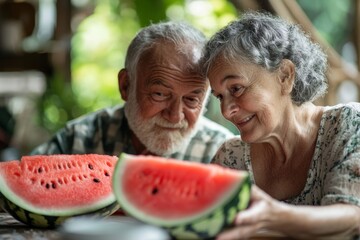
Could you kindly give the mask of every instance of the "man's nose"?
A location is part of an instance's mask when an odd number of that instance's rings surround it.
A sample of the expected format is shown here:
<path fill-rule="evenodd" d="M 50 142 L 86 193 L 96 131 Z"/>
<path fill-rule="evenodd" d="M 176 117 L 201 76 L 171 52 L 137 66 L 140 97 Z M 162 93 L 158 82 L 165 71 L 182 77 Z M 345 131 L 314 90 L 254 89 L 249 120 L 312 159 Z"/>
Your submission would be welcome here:
<path fill-rule="evenodd" d="M 178 123 L 182 120 L 184 119 L 183 104 L 182 100 L 180 99 L 172 99 L 174 100 L 170 101 L 168 106 L 166 110 L 165 111 L 165 119 L 172 123 Z"/>

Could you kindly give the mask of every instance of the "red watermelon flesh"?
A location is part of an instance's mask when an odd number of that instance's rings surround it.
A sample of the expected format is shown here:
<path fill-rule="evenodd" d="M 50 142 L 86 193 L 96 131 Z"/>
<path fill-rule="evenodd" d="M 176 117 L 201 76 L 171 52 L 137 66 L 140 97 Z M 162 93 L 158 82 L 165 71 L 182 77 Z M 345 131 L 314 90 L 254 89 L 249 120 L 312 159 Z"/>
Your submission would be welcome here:
<path fill-rule="evenodd" d="M 113 169 L 118 158 L 114 156 L 91 154 L 86 155 L 46 155 L 26 156 L 22 157 L 21 161 L 16 161 L 5 162 L 0 164 L 0 190 L 4 196 L 24 209 L 49 215 L 58 215 L 71 213 L 75 214 L 74 209 L 80 212 L 89 207 L 95 209 L 100 205 L 114 201 L 111 184 Z"/>
<path fill-rule="evenodd" d="M 214 165 L 195 164 L 183 161 L 178 161 L 154 157 L 143 156 L 131 157 L 127 154 L 126 159 L 121 159 L 114 175 L 115 178 L 121 175 L 121 178 L 115 180 L 115 191 L 122 192 L 117 195 L 124 200 L 123 204 L 129 203 L 134 209 L 138 208 L 148 215 L 168 220 L 185 218 L 208 210 L 209 206 L 214 205 L 229 192 L 238 187 L 239 183 L 243 180 L 244 176 L 240 172 Z"/>

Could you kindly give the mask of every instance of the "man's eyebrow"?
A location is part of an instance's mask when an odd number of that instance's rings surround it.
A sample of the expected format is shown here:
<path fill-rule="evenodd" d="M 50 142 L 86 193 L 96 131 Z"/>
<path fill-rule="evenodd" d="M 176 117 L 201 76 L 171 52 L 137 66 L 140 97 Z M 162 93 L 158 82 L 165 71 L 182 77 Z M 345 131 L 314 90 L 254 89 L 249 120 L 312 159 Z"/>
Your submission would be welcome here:
<path fill-rule="evenodd" d="M 195 89 L 195 90 L 191 92 L 196 94 L 203 93 L 206 91 L 202 88 L 197 88 L 199 89 Z"/>
<path fill-rule="evenodd" d="M 171 88 L 171 86 L 170 86 L 163 81 L 159 79 L 157 79 L 155 80 L 150 82 L 149 84 L 150 86 L 155 85 L 159 85 L 163 86 L 167 88 Z"/>

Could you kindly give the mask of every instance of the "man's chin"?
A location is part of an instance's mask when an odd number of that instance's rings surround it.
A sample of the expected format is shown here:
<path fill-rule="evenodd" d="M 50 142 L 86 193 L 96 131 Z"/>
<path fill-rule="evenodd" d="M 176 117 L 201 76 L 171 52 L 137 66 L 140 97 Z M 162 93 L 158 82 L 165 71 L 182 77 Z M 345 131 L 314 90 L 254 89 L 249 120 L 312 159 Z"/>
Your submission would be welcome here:
<path fill-rule="evenodd" d="M 158 155 L 170 155 L 177 152 L 181 150 L 186 146 L 187 146 L 190 141 L 192 134 L 188 134 L 185 136 L 178 134 L 171 135 L 169 134 L 165 137 L 161 137 L 160 138 L 159 133 L 154 133 L 154 137 L 146 139 L 143 144 L 144 144 L 149 151 L 154 153 Z"/>
<path fill-rule="evenodd" d="M 180 151 L 183 146 L 184 142 L 181 143 L 183 144 L 177 144 L 169 143 L 165 144 L 162 142 L 159 143 L 153 142 L 149 145 L 150 144 L 145 144 L 145 145 L 149 151 L 155 154 L 160 156 L 165 155 L 169 155 L 174 153 Z"/>

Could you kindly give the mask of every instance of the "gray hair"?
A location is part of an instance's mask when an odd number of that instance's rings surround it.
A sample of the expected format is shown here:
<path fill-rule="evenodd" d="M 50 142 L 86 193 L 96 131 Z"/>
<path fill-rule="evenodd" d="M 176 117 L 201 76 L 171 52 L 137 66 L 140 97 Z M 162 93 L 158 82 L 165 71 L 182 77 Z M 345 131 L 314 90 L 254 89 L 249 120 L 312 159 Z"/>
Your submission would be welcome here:
<path fill-rule="evenodd" d="M 294 87 L 291 93 L 292 101 L 296 104 L 300 105 L 306 102 L 311 102 L 322 96 L 326 93 L 328 84 L 325 74 L 327 67 L 327 57 L 319 45 L 312 42 L 308 36 L 295 24 L 291 24 L 280 18 L 266 13 L 254 12 L 249 12 L 242 15 L 241 18 L 230 23 L 214 35 L 207 44 L 204 51 L 202 59 L 204 70 L 206 76 L 211 65 L 216 59 L 220 55 L 231 61 L 242 61 L 256 64 L 270 71 L 274 71 L 279 68 L 283 59 L 291 60 L 295 66 L 295 76 Z"/>
<path fill-rule="evenodd" d="M 137 65 L 141 56 L 145 51 L 149 49 L 155 44 L 161 43 L 163 41 L 168 41 L 174 43 L 176 49 L 179 53 L 188 54 L 185 50 L 185 46 L 191 46 L 198 49 L 200 54 L 206 42 L 206 38 L 202 32 L 188 24 L 183 22 L 168 21 L 170 22 L 164 22 L 151 25 L 142 29 L 137 34 L 130 44 L 128 48 L 126 57 L 125 62 L 125 67 L 131 77 L 135 80 L 136 78 L 136 73 Z M 193 67 L 199 68 L 199 66 L 191 66 Z"/>

